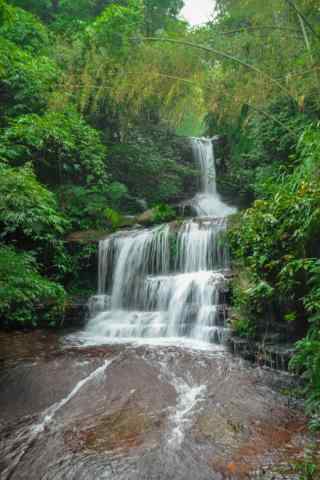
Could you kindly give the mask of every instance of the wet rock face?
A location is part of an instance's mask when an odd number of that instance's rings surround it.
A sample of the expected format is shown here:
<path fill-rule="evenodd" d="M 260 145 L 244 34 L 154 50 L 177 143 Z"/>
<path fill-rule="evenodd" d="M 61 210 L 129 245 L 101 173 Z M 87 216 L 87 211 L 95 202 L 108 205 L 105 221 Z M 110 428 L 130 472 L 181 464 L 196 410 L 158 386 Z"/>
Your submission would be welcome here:
<path fill-rule="evenodd" d="M 279 392 L 279 387 L 286 387 L 293 379 L 287 375 L 253 367 L 221 350 L 196 351 L 174 346 L 138 346 L 123 345 L 87 347 L 71 344 L 56 335 L 37 332 L 25 334 L 1 334 L 0 407 L 0 447 L 1 451 L 0 478 L 4 480 L 36 479 L 53 480 L 105 479 L 120 480 L 192 480 L 297 478 L 289 466 L 291 461 L 302 456 L 304 447 L 309 441 L 306 429 L 306 421 L 301 412 L 293 409 Z M 285 478 L 279 474 L 285 468 Z"/>
<path fill-rule="evenodd" d="M 228 340 L 228 344 L 232 353 L 240 356 L 247 360 L 254 362 L 259 365 L 262 365 L 273 368 L 278 370 L 289 371 L 290 360 L 292 359 L 295 352 L 295 343 L 281 343 L 276 337 L 274 341 L 272 338 L 270 342 L 260 342 L 249 339 L 239 337 L 232 335 Z"/>

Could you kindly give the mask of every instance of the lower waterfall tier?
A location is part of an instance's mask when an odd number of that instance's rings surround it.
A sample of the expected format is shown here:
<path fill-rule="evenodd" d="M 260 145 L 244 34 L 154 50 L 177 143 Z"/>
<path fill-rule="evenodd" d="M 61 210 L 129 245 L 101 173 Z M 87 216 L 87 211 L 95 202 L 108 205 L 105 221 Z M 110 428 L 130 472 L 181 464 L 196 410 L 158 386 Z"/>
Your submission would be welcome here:
<path fill-rule="evenodd" d="M 198 272 L 156 276 L 147 276 L 141 281 L 136 281 L 139 287 L 128 293 L 127 308 L 112 308 L 112 295 L 99 295 L 92 297 L 89 304 L 91 317 L 86 330 L 91 334 L 114 338 L 178 337 L 185 337 L 218 343 L 222 343 L 225 339 L 227 334 L 225 323 L 227 310 L 225 304 L 226 279 L 222 271 L 202 271 Z"/>
<path fill-rule="evenodd" d="M 222 343 L 225 339 L 228 331 L 225 327 L 226 313 L 226 277 L 229 265 L 228 247 L 225 239 L 226 223 L 224 218 L 205 218 L 172 223 L 158 227 L 117 233 L 100 242 L 99 257 L 99 294 L 89 301 L 90 317 L 86 330 L 90 335 L 124 339 L 145 338 L 168 338 L 185 337 L 209 342 Z"/>
<path fill-rule="evenodd" d="M 201 320 L 201 326 L 197 320 L 192 321 L 192 315 L 186 308 L 178 322 L 174 318 L 170 318 L 169 312 L 149 311 L 106 311 L 99 314 L 91 320 L 86 331 L 91 334 L 89 335 L 123 339 L 165 337 L 171 338 L 180 337 L 186 337 L 220 344 L 225 342 L 229 330 L 223 326 L 215 325 L 215 310 L 209 312 L 205 309 L 200 308 L 199 313 Z"/>

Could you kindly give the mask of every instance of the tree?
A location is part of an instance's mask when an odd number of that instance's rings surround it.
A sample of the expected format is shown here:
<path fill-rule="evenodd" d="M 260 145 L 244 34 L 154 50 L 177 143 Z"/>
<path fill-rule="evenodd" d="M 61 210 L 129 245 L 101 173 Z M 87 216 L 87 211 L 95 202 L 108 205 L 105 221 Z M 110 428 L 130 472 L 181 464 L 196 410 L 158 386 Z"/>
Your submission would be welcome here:
<path fill-rule="evenodd" d="M 87 185 L 107 182 L 106 150 L 100 139 L 100 134 L 92 128 L 75 111 L 69 110 L 64 112 L 49 112 L 42 116 L 31 114 L 19 117 L 11 123 L 9 127 L 2 133 L 2 140 L 3 144 L 0 153 L 0 157 L 12 165 L 23 165 L 28 161 L 32 163 L 39 179 L 46 184 L 54 187 L 70 183 L 81 185 Z"/>
<path fill-rule="evenodd" d="M 60 324 L 62 318 L 66 296 L 65 292 L 62 286 L 43 277 L 38 271 L 36 261 L 32 255 L 24 252 L 17 252 L 13 248 L 0 244 L 0 326 L 13 328 L 21 327 L 54 326 Z"/>
<path fill-rule="evenodd" d="M 113 178 L 121 182 L 127 186 L 130 194 L 136 198 L 147 201 L 148 205 L 166 202 L 177 202 L 192 195 L 192 184 L 196 183 L 197 170 L 183 156 L 183 150 L 180 143 L 186 143 L 174 136 L 173 132 L 158 124 L 153 125 L 149 120 L 148 127 L 144 126 L 136 127 L 130 131 L 125 141 L 110 148 L 110 155 L 109 159 L 110 167 L 113 173 Z"/>
<path fill-rule="evenodd" d="M 11 245 L 14 243 L 15 247 L 24 251 L 30 251 L 32 255 L 38 262 L 38 269 L 52 279 L 62 278 L 67 268 L 68 261 L 64 248 L 63 237 L 69 226 L 69 222 L 59 209 L 55 195 L 38 182 L 31 166 L 27 164 L 23 167 L 13 168 L 0 164 L 0 213 L 1 241 Z"/>
<path fill-rule="evenodd" d="M 2 7 L 2 21 L 0 27 L 0 97 L 2 106 L 0 118 L 2 125 L 6 124 L 9 117 L 13 117 L 20 114 L 35 112 L 40 113 L 47 107 L 48 99 L 55 87 L 59 72 L 56 62 L 49 58 L 50 50 L 49 34 L 46 29 L 33 15 L 20 9 L 9 6 L 4 3 Z"/>
<path fill-rule="evenodd" d="M 79 21 L 84 21 L 86 22 L 92 20 L 103 11 L 104 8 L 113 3 L 126 3 L 125 0 L 79 0 L 75 3 L 74 0 L 9 0 L 9 2 L 28 11 L 29 11 L 41 18 L 44 22 L 52 25 L 56 23 L 60 27 L 73 24 L 75 22 L 79 28 Z"/>
<path fill-rule="evenodd" d="M 33 54 L 40 54 L 45 52 L 49 46 L 49 36 L 46 28 L 35 16 L 20 8 L 16 8 L 9 5 L 3 4 L 2 9 L 2 15 L 3 19 L 0 25 L 0 36 L 14 43 L 19 47 Z"/>
<path fill-rule="evenodd" d="M 9 117 L 14 117 L 18 115 L 34 112 L 40 113 L 46 109 L 49 98 L 54 88 L 58 78 L 58 68 L 54 61 L 45 56 L 34 56 L 27 52 L 19 48 L 13 43 L 0 37 L 0 96 L 2 107 L 0 115 L 0 121 L 2 125 L 6 125 Z"/>
<path fill-rule="evenodd" d="M 145 28 L 147 35 L 152 34 L 158 30 L 164 28 L 168 19 L 175 18 L 181 10 L 183 6 L 184 2 L 183 0 L 144 0 L 145 12 Z"/>
<path fill-rule="evenodd" d="M 1 236 L 2 241 L 14 237 L 23 241 L 28 239 L 34 242 L 42 243 L 42 248 L 50 243 L 54 243 L 57 238 L 62 237 L 68 223 L 61 213 L 59 213 L 56 199 L 53 193 L 49 191 L 38 182 L 30 164 L 24 166 L 19 168 L 13 168 L 0 163 L 0 212 Z"/>

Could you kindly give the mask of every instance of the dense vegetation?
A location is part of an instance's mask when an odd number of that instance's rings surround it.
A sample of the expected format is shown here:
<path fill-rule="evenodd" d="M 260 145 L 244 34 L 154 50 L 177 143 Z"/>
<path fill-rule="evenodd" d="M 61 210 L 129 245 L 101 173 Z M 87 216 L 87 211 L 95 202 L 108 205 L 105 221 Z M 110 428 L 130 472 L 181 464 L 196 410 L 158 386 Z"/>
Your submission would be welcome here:
<path fill-rule="evenodd" d="M 220 110 L 212 110 L 207 117 L 209 131 L 218 131 L 226 137 L 229 150 L 225 156 L 226 166 L 221 182 L 250 194 L 254 201 L 251 207 L 233 219 L 230 235 L 235 264 L 233 329 L 240 335 L 268 343 L 270 338 L 285 342 L 300 339 L 292 366 L 305 372 L 309 394 L 308 409 L 316 416 L 313 425 L 319 424 L 320 390 L 320 251 L 319 247 L 320 229 L 320 191 L 319 187 L 320 161 L 319 97 L 320 79 L 318 72 L 320 53 L 319 19 L 320 12 L 316 1 L 270 1 L 265 6 L 252 0 L 248 2 L 219 2 L 218 23 L 211 28 L 230 30 L 229 53 L 255 68 L 255 72 L 244 66 L 235 68 L 234 64 L 223 64 L 222 83 L 233 95 L 216 102 Z"/>
<path fill-rule="evenodd" d="M 102 82 L 111 82 L 124 72 L 133 50 L 131 36 L 149 34 L 174 22 L 181 23 L 175 19 L 182 2 L 175 0 L 160 2 L 156 0 L 118 2 L 105 0 L 87 1 L 30 1 L 0 2 L 0 95 L 1 99 L 0 126 L 0 220 L 1 227 L 0 306 L 1 325 L 8 326 L 62 325 L 64 312 L 74 295 L 88 296 L 95 288 L 94 279 L 88 277 L 91 265 L 96 263 L 96 244 L 71 244 L 67 238 L 95 238 L 95 232 L 113 230 L 123 223 L 123 214 L 137 214 L 150 207 L 161 213 L 167 202 L 176 203 L 187 196 L 196 173 L 185 150 L 185 142 L 177 137 L 173 128 L 159 113 L 156 102 L 144 103 L 138 113 L 130 110 L 125 99 L 116 98 L 111 84 L 106 87 Z M 105 61 L 98 66 L 101 54 Z M 90 83 L 93 72 L 97 77 Z M 74 235 L 81 230 L 85 235 Z"/>
<path fill-rule="evenodd" d="M 209 135 L 219 134 L 223 141 L 220 187 L 250 195 L 252 206 L 233 219 L 230 236 L 236 271 L 233 300 L 233 327 L 239 335 L 264 341 L 270 332 L 277 334 L 280 340 L 299 340 L 295 366 L 303 369 L 309 381 L 310 411 L 319 413 L 320 397 L 320 178 L 320 71 L 320 13 L 318 0 L 217 0 L 215 19 L 202 27 L 191 29 L 177 15 L 182 5 L 181 0 L 63 0 L 14 0 L 0 3 L 0 95 L 1 99 L 0 202 L 0 317 L 5 324 L 59 323 L 70 294 L 89 286 L 78 281 L 82 270 L 89 263 L 95 247 L 70 247 L 65 239 L 73 231 L 115 228 L 121 223 L 121 214 L 136 213 L 145 206 L 155 206 L 159 219 L 172 215 L 165 203 L 174 203 L 186 196 L 195 172 L 188 163 L 174 131 L 186 132 L 192 118 L 198 126 L 201 122 Z"/>

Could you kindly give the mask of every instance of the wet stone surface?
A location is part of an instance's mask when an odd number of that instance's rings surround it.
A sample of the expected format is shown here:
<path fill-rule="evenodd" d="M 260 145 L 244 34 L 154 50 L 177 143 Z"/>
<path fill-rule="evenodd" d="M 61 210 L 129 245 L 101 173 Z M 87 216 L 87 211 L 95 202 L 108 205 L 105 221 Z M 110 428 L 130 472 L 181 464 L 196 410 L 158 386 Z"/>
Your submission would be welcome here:
<path fill-rule="evenodd" d="M 294 381 L 289 375 L 253 366 L 221 350 L 192 350 L 184 346 L 128 345 L 112 345 L 87 347 L 68 343 L 64 338 L 52 333 L 35 332 L 15 334 L 1 334 L 0 405 L 0 478 L 4 480 L 63 480 L 101 479 L 124 480 L 148 480 L 299 479 L 290 466 L 302 456 L 304 448 L 317 440 L 309 438 L 303 413 L 279 392 Z"/>

